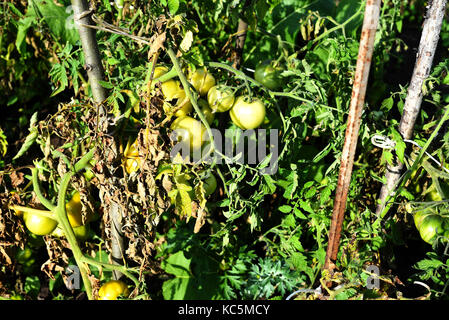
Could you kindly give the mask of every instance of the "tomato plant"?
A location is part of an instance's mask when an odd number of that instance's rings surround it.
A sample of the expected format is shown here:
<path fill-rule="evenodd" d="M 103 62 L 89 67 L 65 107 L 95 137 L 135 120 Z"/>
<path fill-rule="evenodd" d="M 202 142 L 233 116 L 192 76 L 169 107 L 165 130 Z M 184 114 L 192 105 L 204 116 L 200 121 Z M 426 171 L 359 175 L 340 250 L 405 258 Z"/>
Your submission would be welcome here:
<path fill-rule="evenodd" d="M 0 119 L 0 230 L 1 300 L 16 296 L 27 299 L 119 299 L 120 294 L 129 299 L 226 300 L 321 299 L 447 299 L 449 295 L 448 237 L 449 231 L 447 194 L 449 135 L 445 130 L 449 56 L 449 17 L 444 16 L 437 51 L 422 86 L 410 86 L 413 67 L 426 19 L 426 6 L 433 7 L 435 1 L 384 0 L 380 10 L 365 10 L 366 2 L 345 0 L 197 1 L 95 1 L 94 27 L 102 30 L 85 46 L 88 25 L 60 28 L 74 19 L 69 5 L 77 12 L 78 1 L 11 0 L 1 7 L 0 58 L 0 102 L 7 110 Z M 364 100 L 354 161 L 344 151 L 347 123 L 357 85 L 366 83 L 354 80 L 360 68 L 359 50 L 364 17 L 374 12 L 379 14 L 374 50 Z M 342 203 L 337 191 L 342 185 L 339 170 L 352 166 L 345 206 L 337 253 L 332 272 L 326 268 L 334 207 Z M 377 213 L 379 195 L 388 167 L 398 161 L 414 171 L 403 175 L 386 206 L 390 214 L 383 216 Z M 422 89 L 423 101 L 414 105 L 418 111 L 411 136 L 403 140 L 403 116 L 413 89 Z M 178 162 L 172 152 L 182 146 L 212 156 L 195 160 L 196 152 Z M 81 283 L 79 288 L 67 289 L 68 267 L 78 266 Z M 379 266 L 380 286 L 368 290 L 369 266 Z M 418 292 L 417 283 L 426 283 L 425 293 Z M 299 293 L 299 288 L 322 289 Z M 170 140 L 177 129 L 178 141 Z M 212 132 L 214 141 L 205 138 Z"/>

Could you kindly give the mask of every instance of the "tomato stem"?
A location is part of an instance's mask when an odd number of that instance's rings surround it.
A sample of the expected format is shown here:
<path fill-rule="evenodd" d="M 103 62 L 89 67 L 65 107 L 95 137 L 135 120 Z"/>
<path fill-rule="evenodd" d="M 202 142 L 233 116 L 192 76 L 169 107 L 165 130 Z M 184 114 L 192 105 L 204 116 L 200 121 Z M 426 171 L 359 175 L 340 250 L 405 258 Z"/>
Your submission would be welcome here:
<path fill-rule="evenodd" d="M 54 212 L 55 208 L 56 208 L 54 204 L 52 204 L 49 200 L 45 198 L 41 191 L 39 182 L 38 177 L 38 171 L 36 167 L 35 167 L 31 169 L 32 173 L 32 175 L 33 189 L 39 201 L 49 210 L 53 212 Z"/>

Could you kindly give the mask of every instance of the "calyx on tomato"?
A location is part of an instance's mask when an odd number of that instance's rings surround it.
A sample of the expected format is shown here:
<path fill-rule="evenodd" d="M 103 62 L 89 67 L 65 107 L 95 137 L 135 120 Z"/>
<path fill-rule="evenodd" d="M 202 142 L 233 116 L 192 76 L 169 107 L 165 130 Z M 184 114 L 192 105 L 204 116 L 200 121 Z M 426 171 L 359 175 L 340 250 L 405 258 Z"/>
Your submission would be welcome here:
<path fill-rule="evenodd" d="M 232 121 L 236 125 L 242 129 L 254 129 L 258 127 L 263 123 L 266 113 L 265 106 L 260 99 L 256 98 L 250 101 L 249 97 L 240 96 L 236 99 L 232 108 L 229 112 Z"/>
<path fill-rule="evenodd" d="M 254 78 L 261 83 L 266 87 L 271 90 L 277 90 L 282 86 L 283 82 L 281 75 L 283 68 L 279 67 L 280 66 L 275 66 L 275 62 L 270 60 L 266 60 L 256 66 Z"/>

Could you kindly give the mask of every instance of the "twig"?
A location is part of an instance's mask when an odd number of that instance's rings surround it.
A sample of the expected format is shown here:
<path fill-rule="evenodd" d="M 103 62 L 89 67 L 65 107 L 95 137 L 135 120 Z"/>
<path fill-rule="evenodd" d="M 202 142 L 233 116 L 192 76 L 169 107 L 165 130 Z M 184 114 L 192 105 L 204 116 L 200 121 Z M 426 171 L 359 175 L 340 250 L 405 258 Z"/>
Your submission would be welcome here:
<path fill-rule="evenodd" d="M 337 257 L 343 219 L 351 177 L 361 118 L 365 97 L 366 89 L 373 51 L 375 35 L 378 24 L 381 2 L 380 0 L 367 0 L 365 8 L 365 14 L 363 23 L 358 56 L 349 113 L 347 121 L 347 127 L 345 135 L 345 140 L 342 152 L 341 164 L 335 198 L 332 219 L 329 234 L 329 240 L 326 255 L 324 269 L 332 273 L 335 266 L 333 262 Z"/>
<path fill-rule="evenodd" d="M 424 24 L 414 69 L 408 90 L 398 131 L 402 135 L 403 139 L 410 139 L 412 135 L 415 122 L 420 111 L 423 96 L 422 89 L 423 84 L 430 72 L 439 37 L 447 0 L 433 0 Z M 384 217 L 392 204 L 386 205 L 393 196 L 403 169 L 404 164 L 399 162 L 387 166 L 386 178 L 386 182 L 381 189 L 376 210 L 376 214 L 381 217 Z"/>

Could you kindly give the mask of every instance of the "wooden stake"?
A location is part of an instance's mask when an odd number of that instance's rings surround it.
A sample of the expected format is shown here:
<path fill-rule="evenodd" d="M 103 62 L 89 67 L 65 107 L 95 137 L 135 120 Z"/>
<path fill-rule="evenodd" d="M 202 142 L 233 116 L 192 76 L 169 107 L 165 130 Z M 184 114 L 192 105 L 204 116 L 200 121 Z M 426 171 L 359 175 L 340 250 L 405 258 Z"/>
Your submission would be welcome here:
<path fill-rule="evenodd" d="M 437 47 L 447 0 L 433 0 L 427 14 L 427 17 L 424 23 L 418 51 L 414 69 L 408 90 L 399 127 L 399 132 L 404 139 L 411 139 L 414 125 L 419 114 L 423 96 L 422 89 L 423 84 L 430 72 L 435 52 Z M 390 205 L 387 204 L 388 200 L 393 196 L 403 169 L 404 164 L 399 162 L 392 165 L 387 165 L 386 182 L 381 189 L 376 210 L 376 214 L 382 218 L 388 212 Z"/>
<path fill-rule="evenodd" d="M 324 269 L 332 272 L 335 266 L 334 263 L 337 257 L 341 231 L 344 214 L 351 177 L 360 124 L 367 84 L 373 50 L 376 31 L 378 24 L 380 12 L 381 0 L 367 0 L 366 4 L 363 24 L 352 94 L 342 155 L 339 175 L 334 204 L 332 219 L 329 234 L 329 240 L 326 255 Z"/>

